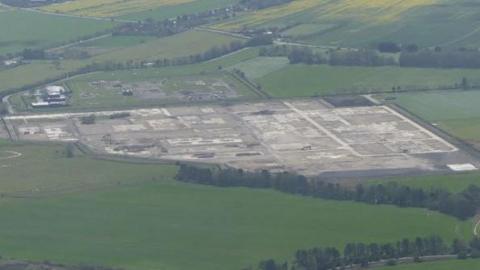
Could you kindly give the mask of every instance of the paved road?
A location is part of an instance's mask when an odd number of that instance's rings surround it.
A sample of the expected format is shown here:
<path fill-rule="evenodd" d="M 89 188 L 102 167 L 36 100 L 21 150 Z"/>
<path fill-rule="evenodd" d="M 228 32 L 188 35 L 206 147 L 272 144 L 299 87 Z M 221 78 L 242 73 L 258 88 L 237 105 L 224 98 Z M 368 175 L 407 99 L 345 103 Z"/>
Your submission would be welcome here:
<path fill-rule="evenodd" d="M 2 103 L 5 104 L 9 115 L 14 114 L 15 112 L 9 101 L 10 95 L 6 96 L 2 98 Z"/>

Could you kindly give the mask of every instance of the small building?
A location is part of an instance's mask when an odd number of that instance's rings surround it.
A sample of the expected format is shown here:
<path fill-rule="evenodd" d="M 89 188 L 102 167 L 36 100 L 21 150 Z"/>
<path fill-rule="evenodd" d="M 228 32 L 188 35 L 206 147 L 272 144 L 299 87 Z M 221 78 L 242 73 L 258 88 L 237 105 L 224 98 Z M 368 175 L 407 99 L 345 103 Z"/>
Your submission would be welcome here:
<path fill-rule="evenodd" d="M 66 91 L 64 87 L 62 86 L 48 86 L 39 91 L 36 102 L 32 102 L 31 105 L 34 108 L 48 107 L 65 106 L 67 105 L 67 100 Z"/>
<path fill-rule="evenodd" d="M 66 97 L 65 92 L 66 94 L 65 88 L 61 86 L 47 86 L 45 89 L 46 94 L 44 100 L 44 101 L 51 102 L 62 102 L 66 101 Z"/>

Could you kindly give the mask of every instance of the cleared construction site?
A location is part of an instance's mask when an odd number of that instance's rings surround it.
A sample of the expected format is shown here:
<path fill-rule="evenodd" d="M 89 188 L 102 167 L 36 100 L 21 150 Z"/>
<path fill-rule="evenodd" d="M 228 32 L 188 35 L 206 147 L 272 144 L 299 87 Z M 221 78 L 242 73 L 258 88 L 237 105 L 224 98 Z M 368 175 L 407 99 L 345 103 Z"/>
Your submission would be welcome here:
<path fill-rule="evenodd" d="M 211 105 L 155 108 L 134 110 L 9 116 L 4 118 L 5 130 L 0 132 L 16 140 L 77 142 L 83 144 L 96 153 L 104 155 L 117 155 L 155 160 L 196 162 L 220 164 L 247 170 L 291 171 L 310 176 L 335 173 L 411 170 L 425 171 L 444 170 L 473 170 L 478 168 L 477 160 L 450 143 L 389 107 L 385 106 L 335 107 L 322 99 L 274 101 L 224 105 Z"/>

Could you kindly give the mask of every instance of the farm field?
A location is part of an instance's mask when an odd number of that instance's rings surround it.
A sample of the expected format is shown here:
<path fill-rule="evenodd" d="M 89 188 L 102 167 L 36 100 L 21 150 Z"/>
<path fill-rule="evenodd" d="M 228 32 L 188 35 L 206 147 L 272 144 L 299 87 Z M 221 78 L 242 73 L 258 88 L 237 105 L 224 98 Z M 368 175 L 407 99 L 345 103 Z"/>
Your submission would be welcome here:
<path fill-rule="evenodd" d="M 244 72 L 247 78 L 254 79 L 260 78 L 268 74 L 283 68 L 289 63 L 288 59 L 284 57 L 256 57 L 258 58 L 251 59 L 237 64 L 230 67 L 230 69 L 238 69 Z"/>
<path fill-rule="evenodd" d="M 110 37 L 98 39 L 93 41 L 82 43 L 77 47 L 90 47 L 106 49 L 122 48 L 134 46 L 156 40 L 159 38 L 148 36 L 110 36 Z"/>
<path fill-rule="evenodd" d="M 166 58 L 172 58 L 193 55 L 198 53 L 202 53 L 215 46 L 229 45 L 232 41 L 239 40 L 229 36 L 202 31 L 192 30 L 189 31 L 144 43 L 139 45 L 109 52 L 98 56 L 93 59 L 96 61 L 116 61 L 139 60 L 152 60 Z"/>
<path fill-rule="evenodd" d="M 66 13 L 79 16 L 100 17 L 114 17 L 128 13 L 142 11 L 165 6 L 171 6 L 190 2 L 195 0 L 116 0 L 103 0 L 99 1 L 95 0 L 79 0 L 75 1 L 70 1 L 62 3 L 54 4 L 40 8 L 45 11 L 57 13 Z"/>
<path fill-rule="evenodd" d="M 144 0 L 104 0 L 100 1 L 88 0 L 78 0 L 76 1 L 49 5 L 41 8 L 43 11 L 59 13 L 63 13 L 80 16 L 109 18 L 110 17 L 118 17 L 125 20 L 136 20 L 150 18 L 161 20 L 175 17 L 181 15 L 195 13 L 212 9 L 226 6 L 235 2 L 234 0 Z"/>
<path fill-rule="evenodd" d="M 477 30 L 479 26 L 475 21 L 475 14 L 480 9 L 480 5 L 471 3 L 471 1 L 434 0 L 380 1 L 359 0 L 355 1 L 299 0 L 285 5 L 273 7 L 253 13 L 248 13 L 226 22 L 219 23 L 213 27 L 226 30 L 237 30 L 243 27 L 263 28 L 276 26 L 286 30 L 284 34 L 294 39 L 305 42 L 322 45 L 341 46 L 369 46 L 374 43 L 382 41 L 393 41 L 401 43 L 416 43 L 422 47 L 439 45 L 460 47 L 461 46 L 474 46 L 480 44 L 480 34 Z"/>
<path fill-rule="evenodd" d="M 348 241 L 395 241 L 402 238 L 437 233 L 450 240 L 456 237 L 468 237 L 471 233 L 471 222 L 460 222 L 447 216 L 418 209 L 404 209 L 386 206 L 371 206 L 353 203 L 327 201 L 287 195 L 271 191 L 238 188 L 226 189 L 183 184 L 168 180 L 176 170 L 172 166 L 130 164 L 93 160 L 80 156 L 68 159 L 61 155 L 64 147 L 45 145 L 15 145 L 1 143 L 0 151 L 14 151 L 22 154 L 14 163 L 8 160 L 2 160 L 2 172 L 10 181 L 0 183 L 2 190 L 16 192 L 28 189 L 33 194 L 49 195 L 39 199 L 3 199 L 0 205 L 0 215 L 4 221 L 0 225 L 0 242 L 3 256 L 36 260 L 49 260 L 68 263 L 79 263 L 100 264 L 141 270 L 146 269 L 239 269 L 267 258 L 287 259 L 297 248 L 325 245 L 341 246 Z M 74 192 L 67 195 L 55 195 L 47 193 L 63 187 L 74 187 Z M 371 221 L 381 216 L 381 222 L 372 228 Z M 27 163 L 32 169 L 27 172 L 23 169 Z M 351 230 L 351 221 L 355 221 L 355 230 Z"/>
<path fill-rule="evenodd" d="M 442 91 L 426 93 L 412 93 L 389 95 L 391 97 L 395 97 L 395 102 L 413 113 L 453 135 L 477 146 L 480 141 L 480 107 L 477 105 L 480 98 L 480 91 L 473 90 L 469 91 L 452 92 Z"/>
<path fill-rule="evenodd" d="M 289 65 L 256 80 L 263 88 L 267 92 L 276 97 L 306 96 L 325 95 L 352 93 L 364 93 L 384 91 L 391 91 L 392 87 L 400 87 L 404 89 L 416 88 L 425 89 L 447 86 L 452 86 L 460 83 L 463 77 L 476 81 L 480 73 L 478 70 L 456 69 L 426 69 L 391 67 L 353 67 L 318 65 L 307 65 L 300 64 L 296 65 Z"/>
<path fill-rule="evenodd" d="M 181 4 L 169 5 L 142 11 L 138 12 L 129 13 L 125 15 L 118 17 L 122 19 L 136 20 L 141 19 L 152 18 L 158 20 L 162 20 L 186 14 L 190 14 L 223 7 L 232 4 L 236 2 L 235 0 L 195 0 L 191 1 L 186 1 Z"/>
<path fill-rule="evenodd" d="M 42 48 L 74 40 L 80 37 L 93 34 L 113 27 L 115 23 L 104 21 L 99 21 L 87 19 L 63 17 L 51 15 L 42 14 L 34 12 L 11 10 L 4 12 L 0 12 L 0 32 L 2 33 L 0 37 L 0 55 L 18 52 L 26 48 Z"/>
<path fill-rule="evenodd" d="M 471 270 L 480 268 L 480 259 L 470 259 L 468 260 L 456 260 L 436 262 L 428 262 L 415 264 L 401 265 L 388 267 L 378 268 L 375 269 L 379 270 L 427 270 L 425 269 L 432 270 L 451 270 L 456 269 L 467 270 Z"/>
<path fill-rule="evenodd" d="M 73 192 L 103 188 L 114 185 L 139 183 L 172 176 L 177 172 L 175 166 L 133 164 L 108 161 L 102 161 L 91 159 L 77 152 L 74 158 L 66 158 L 66 146 L 59 144 L 34 144 L 12 143 L 0 139 L 0 170 L 2 177 L 0 184 L 1 193 L 5 195 L 20 194 L 26 196 L 50 196 L 56 193 Z M 23 168 L 29 167 L 28 171 Z"/>
<path fill-rule="evenodd" d="M 57 66 L 51 61 L 36 61 L 25 65 L 21 65 L 12 69 L 7 69 L 0 72 L 0 93 L 9 89 L 18 88 L 40 82 L 46 79 L 56 77 L 68 72 L 73 71 L 85 65 L 86 61 L 61 61 L 59 66 Z"/>

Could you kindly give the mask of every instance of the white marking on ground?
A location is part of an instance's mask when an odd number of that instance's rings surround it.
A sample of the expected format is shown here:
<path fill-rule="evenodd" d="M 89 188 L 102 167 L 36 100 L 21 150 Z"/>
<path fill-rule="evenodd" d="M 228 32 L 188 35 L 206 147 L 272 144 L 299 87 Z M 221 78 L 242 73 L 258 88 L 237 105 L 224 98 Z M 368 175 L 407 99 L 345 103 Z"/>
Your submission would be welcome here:
<path fill-rule="evenodd" d="M 431 136 L 433 138 L 440 141 L 446 145 L 452 149 L 449 151 L 442 151 L 445 152 L 453 152 L 458 151 L 458 148 L 438 136 L 420 125 L 401 114 L 387 106 L 381 106 L 393 114 L 399 117 L 405 121 L 415 126 L 415 127 Z"/>
<path fill-rule="evenodd" d="M 473 232 L 475 236 L 479 236 L 480 234 L 480 218 L 479 218 L 476 224 L 475 224 Z"/>
<path fill-rule="evenodd" d="M 17 158 L 22 156 L 22 153 L 21 153 L 14 151 L 3 151 L 3 152 L 8 154 L 9 155 L 5 157 L 1 157 L 0 155 L 0 160 L 7 160 Z"/>
<path fill-rule="evenodd" d="M 478 169 L 472 164 L 468 163 L 466 164 L 448 164 L 447 166 L 453 171 L 461 172 L 464 171 L 474 171 Z"/>
<path fill-rule="evenodd" d="M 294 105 L 288 102 L 282 102 L 292 110 L 301 116 L 310 123 L 317 128 L 326 134 L 332 139 L 339 143 L 343 148 L 348 150 L 353 154 L 357 156 L 362 156 L 358 152 L 354 150 L 351 146 L 336 136 L 330 131 L 312 119 L 304 112 L 295 107 Z"/>

